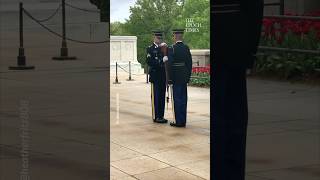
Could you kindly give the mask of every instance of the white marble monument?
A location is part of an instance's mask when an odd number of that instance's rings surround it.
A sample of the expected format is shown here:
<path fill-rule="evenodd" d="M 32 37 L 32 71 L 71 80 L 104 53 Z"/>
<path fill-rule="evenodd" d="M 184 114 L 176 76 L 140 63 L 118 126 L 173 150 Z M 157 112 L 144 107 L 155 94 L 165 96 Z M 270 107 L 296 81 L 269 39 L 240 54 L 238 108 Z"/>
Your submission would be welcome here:
<path fill-rule="evenodd" d="M 129 72 L 129 60 L 131 63 L 131 72 L 135 74 L 143 74 L 144 72 L 143 68 L 142 68 L 140 63 L 137 60 L 137 37 L 135 36 L 111 36 L 110 39 L 110 63 L 111 71 L 112 73 L 114 68 L 115 69 L 116 62 L 117 62 L 119 66 L 123 68 L 124 69 L 118 68 L 118 72 L 120 73 L 125 70 Z"/>

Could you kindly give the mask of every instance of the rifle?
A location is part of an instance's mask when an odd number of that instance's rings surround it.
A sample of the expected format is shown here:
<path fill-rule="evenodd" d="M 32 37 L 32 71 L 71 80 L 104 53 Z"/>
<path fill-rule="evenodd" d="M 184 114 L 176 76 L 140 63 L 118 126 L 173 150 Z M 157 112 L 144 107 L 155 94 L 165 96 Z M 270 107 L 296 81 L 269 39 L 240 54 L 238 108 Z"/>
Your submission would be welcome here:
<path fill-rule="evenodd" d="M 168 110 L 169 97 L 169 93 L 171 96 L 172 113 L 173 115 L 173 122 L 176 123 L 175 118 L 174 104 L 173 93 L 173 87 L 171 75 L 171 62 L 168 60 L 164 62 L 166 76 L 167 98 L 166 97 L 167 103 L 167 108 Z M 164 42 L 162 45 L 161 43 L 161 50 L 163 54 L 164 57 L 167 56 L 168 59 L 168 47 Z"/>

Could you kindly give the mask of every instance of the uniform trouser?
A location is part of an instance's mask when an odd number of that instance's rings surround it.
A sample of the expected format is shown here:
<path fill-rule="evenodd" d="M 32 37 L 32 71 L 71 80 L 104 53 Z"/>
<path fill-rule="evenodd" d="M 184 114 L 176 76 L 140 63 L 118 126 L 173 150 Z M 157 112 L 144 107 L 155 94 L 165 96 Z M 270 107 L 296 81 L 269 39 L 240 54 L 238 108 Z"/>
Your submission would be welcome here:
<path fill-rule="evenodd" d="M 219 65 L 213 64 L 212 85 L 212 91 L 213 95 L 211 99 L 212 116 L 211 131 L 212 152 L 211 156 L 212 168 L 212 180 L 244 180 L 245 178 L 246 145 L 246 137 L 248 118 L 247 96 L 246 83 L 246 73 L 245 68 L 241 68 L 229 67 L 225 65 Z"/>
<path fill-rule="evenodd" d="M 187 84 L 185 83 L 183 84 L 173 84 L 173 99 L 174 109 L 176 124 L 181 125 L 185 125 L 186 123 L 187 102 Z"/>
<path fill-rule="evenodd" d="M 151 96 L 152 114 L 152 119 L 154 120 L 157 118 L 163 118 L 164 116 L 165 102 L 166 84 L 164 83 L 151 83 Z"/>

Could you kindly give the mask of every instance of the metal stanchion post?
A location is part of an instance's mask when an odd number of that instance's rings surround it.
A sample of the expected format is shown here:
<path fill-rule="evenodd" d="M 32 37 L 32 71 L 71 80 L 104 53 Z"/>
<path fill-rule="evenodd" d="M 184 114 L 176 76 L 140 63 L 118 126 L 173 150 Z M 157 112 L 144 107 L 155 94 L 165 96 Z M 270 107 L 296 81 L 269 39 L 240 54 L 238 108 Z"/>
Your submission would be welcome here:
<path fill-rule="evenodd" d="M 116 75 L 115 82 L 112 84 L 120 84 L 120 82 L 118 80 L 118 65 L 116 61 Z"/>
<path fill-rule="evenodd" d="M 65 0 L 62 0 L 62 37 L 63 35 L 62 40 L 62 46 L 60 50 L 60 56 L 53 57 L 52 59 L 55 60 L 73 60 L 78 59 L 74 56 L 68 56 L 68 51 L 66 39 L 66 23 L 65 6 Z"/>
<path fill-rule="evenodd" d="M 132 74 L 131 71 L 131 61 L 129 61 L 129 79 L 128 77 L 127 81 L 132 81 L 133 80 L 131 74 Z"/>
<path fill-rule="evenodd" d="M 26 60 L 24 48 L 24 43 L 23 38 L 24 40 L 23 33 L 23 4 L 21 1 L 19 4 L 19 34 L 20 38 L 19 55 L 17 57 L 17 66 L 10 66 L 9 69 L 12 70 L 28 70 L 36 68 L 33 66 L 26 66 Z"/>

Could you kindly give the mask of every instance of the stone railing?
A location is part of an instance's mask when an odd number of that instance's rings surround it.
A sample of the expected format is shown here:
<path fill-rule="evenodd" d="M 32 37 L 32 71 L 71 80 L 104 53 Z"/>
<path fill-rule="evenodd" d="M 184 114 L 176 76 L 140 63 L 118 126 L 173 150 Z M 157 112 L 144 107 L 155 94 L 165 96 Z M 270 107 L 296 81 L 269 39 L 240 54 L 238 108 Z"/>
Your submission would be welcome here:
<path fill-rule="evenodd" d="M 205 66 L 210 65 L 210 49 L 192 49 L 191 52 L 193 64 L 193 66 Z"/>

